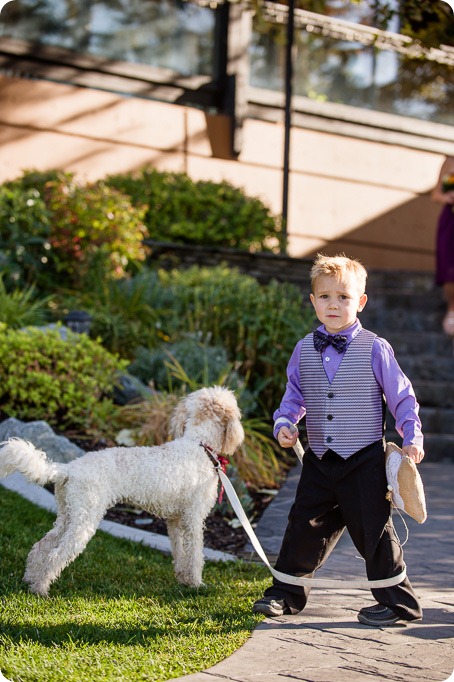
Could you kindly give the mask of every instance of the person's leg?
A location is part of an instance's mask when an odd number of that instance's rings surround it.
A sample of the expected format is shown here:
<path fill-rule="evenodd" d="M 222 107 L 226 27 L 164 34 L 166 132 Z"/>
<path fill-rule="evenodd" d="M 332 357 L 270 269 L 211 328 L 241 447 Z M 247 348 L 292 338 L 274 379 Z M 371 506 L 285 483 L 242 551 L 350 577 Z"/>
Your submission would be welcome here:
<path fill-rule="evenodd" d="M 278 558 L 275 566 L 276 570 L 291 575 L 311 577 L 316 569 L 320 567 L 329 555 L 340 537 L 345 526 L 332 490 L 330 475 L 333 453 L 328 451 L 320 461 L 309 449 L 305 455 L 302 473 L 297 490 L 294 503 L 290 512 L 287 526 Z M 307 586 L 295 586 L 280 581 L 274 578 L 273 583 L 264 593 L 265 600 L 285 600 L 286 605 L 291 613 L 297 613 L 305 607 L 310 590 Z M 261 599 L 254 606 L 254 610 L 265 612 L 260 606 Z M 268 612 L 267 615 L 278 615 Z"/>
<path fill-rule="evenodd" d="M 340 480 L 338 485 L 339 503 L 347 528 L 356 547 L 366 561 L 366 571 L 369 580 L 378 580 L 395 576 L 404 569 L 403 552 L 398 538 L 395 532 L 390 514 L 390 504 L 386 497 L 387 484 L 386 480 L 384 446 L 381 442 L 347 459 L 349 473 Z M 372 594 L 379 604 L 389 607 L 396 615 L 405 620 L 413 620 L 421 618 L 422 613 L 421 608 L 408 578 L 405 578 L 400 584 L 387 588 L 372 589 Z"/>
<path fill-rule="evenodd" d="M 443 295 L 447 305 L 447 309 L 446 314 L 443 321 L 443 329 L 445 333 L 451 336 L 454 336 L 454 282 L 445 282 L 443 285 Z"/>

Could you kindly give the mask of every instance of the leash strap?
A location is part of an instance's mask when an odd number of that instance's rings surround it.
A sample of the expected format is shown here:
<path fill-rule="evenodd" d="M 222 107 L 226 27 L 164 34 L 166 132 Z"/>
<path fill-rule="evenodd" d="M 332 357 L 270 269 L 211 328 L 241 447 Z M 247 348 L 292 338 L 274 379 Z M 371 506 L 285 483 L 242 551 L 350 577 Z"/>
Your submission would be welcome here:
<path fill-rule="evenodd" d="M 399 584 L 406 578 L 406 567 L 397 575 L 390 578 L 376 580 L 354 579 L 341 579 L 309 578 L 289 575 L 276 570 L 271 565 L 247 517 L 234 488 L 226 474 L 218 467 L 216 470 L 234 511 L 247 534 L 257 554 L 270 571 L 275 578 L 284 583 L 301 586 L 328 588 L 382 588 L 394 586 Z M 297 440 L 294 449 L 302 464 L 304 450 L 299 440 Z"/>

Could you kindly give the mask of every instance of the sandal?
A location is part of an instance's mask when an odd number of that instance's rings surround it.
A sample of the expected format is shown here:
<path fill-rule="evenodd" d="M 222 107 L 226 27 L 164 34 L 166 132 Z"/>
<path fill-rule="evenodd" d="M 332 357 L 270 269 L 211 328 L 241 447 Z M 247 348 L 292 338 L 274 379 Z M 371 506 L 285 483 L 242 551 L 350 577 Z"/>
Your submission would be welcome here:
<path fill-rule="evenodd" d="M 443 321 L 443 330 L 446 334 L 450 336 L 454 336 L 454 310 L 449 310 L 451 311 L 448 311 Z"/>

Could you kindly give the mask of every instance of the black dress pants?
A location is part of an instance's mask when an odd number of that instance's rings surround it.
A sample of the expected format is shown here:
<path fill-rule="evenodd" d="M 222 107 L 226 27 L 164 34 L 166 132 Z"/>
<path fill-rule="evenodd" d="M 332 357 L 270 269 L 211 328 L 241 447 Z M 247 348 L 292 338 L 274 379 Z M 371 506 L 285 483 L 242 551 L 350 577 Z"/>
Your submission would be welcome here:
<path fill-rule="evenodd" d="M 385 469 L 384 444 L 381 440 L 344 459 L 329 449 L 320 460 L 310 449 L 305 452 L 302 472 L 275 569 L 291 575 L 311 577 L 329 556 L 346 527 L 357 550 L 365 560 L 367 579 L 372 580 L 385 579 L 396 575 L 404 569 L 403 552 L 391 519 L 390 504 L 386 499 L 387 484 Z M 390 607 L 404 620 L 414 620 L 421 617 L 422 611 L 409 581 L 406 577 L 400 584 L 393 587 L 370 589 L 377 602 Z M 272 586 L 265 591 L 265 596 L 284 599 L 294 614 L 305 607 L 311 587 L 295 586 L 274 579 Z"/>

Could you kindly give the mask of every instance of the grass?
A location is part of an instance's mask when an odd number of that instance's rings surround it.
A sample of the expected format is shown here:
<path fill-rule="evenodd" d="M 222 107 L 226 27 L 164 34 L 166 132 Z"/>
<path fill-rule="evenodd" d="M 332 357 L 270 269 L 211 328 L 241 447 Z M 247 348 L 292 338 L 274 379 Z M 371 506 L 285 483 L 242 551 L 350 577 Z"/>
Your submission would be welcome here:
<path fill-rule="evenodd" d="M 174 580 L 171 557 L 136 543 L 117 539 L 98 531 L 85 550 L 51 587 L 49 599 L 30 594 L 22 579 L 27 554 L 31 547 L 52 525 L 54 516 L 4 488 L 0 488 L 0 534 L 1 542 L 0 565 L 0 672 L 14 682 L 94 682 L 163 681 L 206 669 L 230 655 L 244 643 L 261 618 L 251 613 L 251 605 L 269 582 L 269 574 L 264 567 L 244 562 L 207 562 L 204 572 L 205 586 L 197 590 L 181 586 Z"/>

